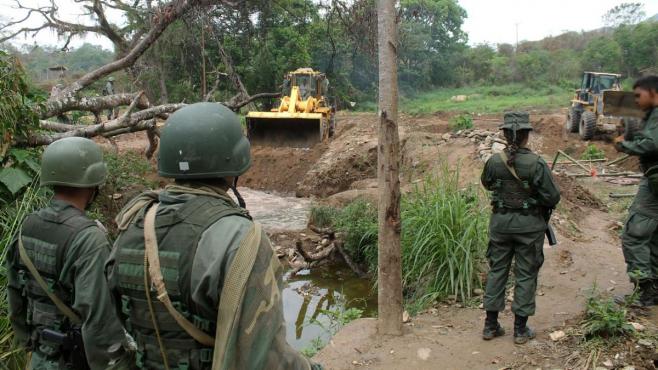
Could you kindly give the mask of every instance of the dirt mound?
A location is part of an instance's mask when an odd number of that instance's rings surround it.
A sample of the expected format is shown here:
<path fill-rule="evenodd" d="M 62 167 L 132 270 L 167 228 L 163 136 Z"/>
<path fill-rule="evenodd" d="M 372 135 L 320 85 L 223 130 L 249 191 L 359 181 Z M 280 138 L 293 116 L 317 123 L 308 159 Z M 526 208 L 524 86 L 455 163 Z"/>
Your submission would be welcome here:
<path fill-rule="evenodd" d="M 562 200 L 570 203 L 571 205 L 581 207 L 601 210 L 605 210 L 606 208 L 605 204 L 592 193 L 577 182 L 574 178 L 562 175 L 553 176 L 560 189 Z"/>
<path fill-rule="evenodd" d="M 252 147 L 252 158 L 253 164 L 249 171 L 240 178 L 240 184 L 253 189 L 262 190 L 271 190 L 286 193 L 294 193 L 299 183 L 327 148 L 327 144 L 319 144 L 311 148 L 267 147 Z"/>

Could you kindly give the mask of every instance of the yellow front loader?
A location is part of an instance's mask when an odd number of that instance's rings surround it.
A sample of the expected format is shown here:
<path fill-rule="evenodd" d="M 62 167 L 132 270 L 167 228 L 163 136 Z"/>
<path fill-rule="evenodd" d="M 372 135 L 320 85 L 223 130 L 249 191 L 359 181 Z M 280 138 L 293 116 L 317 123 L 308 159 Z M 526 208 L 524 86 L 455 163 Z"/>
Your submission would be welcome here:
<path fill-rule="evenodd" d="M 279 106 L 268 112 L 249 112 L 246 118 L 249 140 L 255 145 L 306 147 L 312 146 L 333 136 L 335 125 L 335 110 L 328 102 L 327 95 L 328 81 L 324 74 L 308 68 L 300 68 L 286 75 L 284 82 L 284 91 Z"/>

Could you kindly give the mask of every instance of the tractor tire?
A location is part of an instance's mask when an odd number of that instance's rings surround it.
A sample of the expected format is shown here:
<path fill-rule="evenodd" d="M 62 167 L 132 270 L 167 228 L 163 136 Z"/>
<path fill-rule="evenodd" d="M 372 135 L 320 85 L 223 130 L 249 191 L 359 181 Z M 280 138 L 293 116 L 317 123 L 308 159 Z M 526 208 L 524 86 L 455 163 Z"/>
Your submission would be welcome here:
<path fill-rule="evenodd" d="M 593 138 L 596 132 L 596 128 L 597 120 L 596 116 L 592 111 L 584 111 L 581 116 L 579 128 L 579 132 L 581 139 L 585 140 L 589 140 Z"/>
<path fill-rule="evenodd" d="M 633 140 L 635 134 L 642 130 L 643 126 L 643 121 L 639 119 L 635 118 L 625 118 L 624 121 L 624 139 L 628 141 Z"/>
<path fill-rule="evenodd" d="M 570 107 L 567 114 L 567 118 L 565 127 L 568 133 L 575 133 L 579 131 L 579 125 L 581 117 L 582 112 L 574 107 Z"/>

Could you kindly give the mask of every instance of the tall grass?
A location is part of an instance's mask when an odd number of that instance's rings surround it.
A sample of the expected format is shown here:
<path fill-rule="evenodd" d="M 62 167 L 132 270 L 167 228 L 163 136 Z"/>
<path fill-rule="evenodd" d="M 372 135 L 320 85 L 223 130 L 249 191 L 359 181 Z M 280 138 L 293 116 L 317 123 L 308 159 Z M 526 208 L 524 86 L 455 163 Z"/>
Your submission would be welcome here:
<path fill-rule="evenodd" d="M 435 299 L 450 295 L 454 295 L 465 301 L 471 297 L 474 289 L 481 287 L 480 273 L 484 262 L 487 240 L 488 210 L 483 204 L 478 187 L 459 188 L 457 171 L 450 173 L 445 169 L 441 177 L 428 177 L 409 194 L 403 198 L 402 211 L 402 249 L 403 283 L 407 290 L 406 294 L 409 300 L 420 306 Z"/>
<path fill-rule="evenodd" d="M 13 331 L 8 318 L 7 295 L 7 275 L 5 266 L 5 262 L 8 249 L 22 221 L 28 214 L 45 205 L 49 198 L 49 194 L 45 190 L 38 187 L 39 179 L 37 176 L 32 183 L 25 191 L 22 196 L 18 198 L 12 203 L 5 204 L 0 212 L 0 324 L 0 363 L 4 368 L 11 369 L 23 369 L 26 359 L 26 355 L 24 349 L 18 349 L 13 346 Z"/>
<path fill-rule="evenodd" d="M 403 195 L 401 207 L 402 229 L 401 241 L 402 247 L 402 268 L 404 293 L 407 304 L 413 311 L 436 299 L 454 295 L 465 301 L 472 297 L 473 289 L 481 287 L 480 273 L 484 266 L 487 237 L 488 207 L 483 207 L 484 201 L 477 187 L 459 188 L 457 171 L 451 171 L 446 168 L 438 175 L 428 177 L 408 194 Z M 375 206 L 362 200 L 358 200 L 335 213 L 333 225 L 342 235 L 346 248 L 356 262 L 366 265 L 374 278 L 377 270 L 377 212 Z"/>

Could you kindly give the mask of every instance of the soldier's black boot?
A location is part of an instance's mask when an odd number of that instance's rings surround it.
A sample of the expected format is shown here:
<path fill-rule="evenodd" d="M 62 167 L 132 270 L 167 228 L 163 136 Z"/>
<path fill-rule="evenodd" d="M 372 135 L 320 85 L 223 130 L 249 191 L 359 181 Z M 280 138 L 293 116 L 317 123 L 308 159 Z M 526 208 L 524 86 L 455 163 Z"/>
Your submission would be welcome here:
<path fill-rule="evenodd" d="M 530 340 L 535 338 L 535 332 L 525 324 L 527 324 L 528 317 L 517 315 L 515 315 L 514 328 L 514 344 L 525 344 Z"/>
<path fill-rule="evenodd" d="M 658 289 L 656 286 L 656 280 L 651 280 L 647 279 L 635 283 L 635 289 L 633 293 L 629 295 L 615 297 L 615 302 L 619 304 L 625 304 L 634 307 L 649 307 L 658 304 Z"/>
<path fill-rule="evenodd" d="M 487 316 L 485 320 L 485 325 L 483 331 L 483 336 L 482 336 L 484 340 L 490 340 L 496 337 L 502 336 L 505 334 L 505 330 L 501 326 L 498 321 L 498 311 L 486 311 Z"/>

